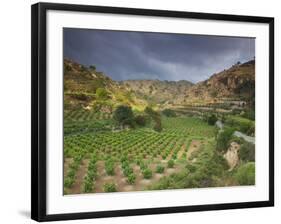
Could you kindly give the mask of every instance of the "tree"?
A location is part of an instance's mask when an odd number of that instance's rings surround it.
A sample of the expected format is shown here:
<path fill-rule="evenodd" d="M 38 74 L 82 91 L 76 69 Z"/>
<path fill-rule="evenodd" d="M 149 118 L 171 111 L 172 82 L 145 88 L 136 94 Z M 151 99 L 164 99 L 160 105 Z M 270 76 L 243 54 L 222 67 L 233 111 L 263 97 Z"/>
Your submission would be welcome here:
<path fill-rule="evenodd" d="M 103 100 L 108 98 L 108 91 L 107 93 L 106 89 L 102 88 L 97 88 L 96 92 L 96 96 L 100 99 L 104 99 Z"/>
<path fill-rule="evenodd" d="M 90 70 L 94 70 L 95 71 L 96 70 L 96 66 L 92 65 L 89 66 Z"/>
<path fill-rule="evenodd" d="M 146 107 L 144 111 L 145 111 L 145 113 L 149 115 L 153 120 L 155 123 L 153 128 L 154 130 L 159 132 L 162 131 L 162 126 L 161 117 L 160 112 L 159 114 L 156 110 L 155 112 L 151 107 Z"/>
<path fill-rule="evenodd" d="M 114 112 L 113 117 L 114 120 L 118 122 L 118 124 L 122 125 L 128 125 L 133 126 L 134 122 L 134 117 L 133 112 L 131 107 L 124 105 L 119 105 Z"/>
<path fill-rule="evenodd" d="M 207 121 L 209 125 L 214 125 L 216 123 L 217 119 L 216 115 L 214 114 L 210 114 L 212 115 L 208 116 Z"/>
<path fill-rule="evenodd" d="M 175 111 L 174 111 L 170 109 L 164 109 L 162 112 L 165 116 L 170 117 L 176 117 L 176 115 Z"/>
<path fill-rule="evenodd" d="M 225 128 L 224 130 L 218 133 L 217 140 L 217 150 L 222 151 L 220 152 L 225 152 L 227 150 L 229 141 L 231 138 L 233 134 L 234 130 L 235 129 L 229 128 Z"/>
<path fill-rule="evenodd" d="M 160 116 L 158 117 L 160 118 L 156 118 L 154 119 L 155 123 L 153 129 L 158 132 L 161 132 L 162 130 L 162 124 Z"/>
<path fill-rule="evenodd" d="M 139 115 L 135 117 L 135 121 L 137 125 L 141 126 L 145 126 L 146 124 L 146 117 L 143 115 Z"/>

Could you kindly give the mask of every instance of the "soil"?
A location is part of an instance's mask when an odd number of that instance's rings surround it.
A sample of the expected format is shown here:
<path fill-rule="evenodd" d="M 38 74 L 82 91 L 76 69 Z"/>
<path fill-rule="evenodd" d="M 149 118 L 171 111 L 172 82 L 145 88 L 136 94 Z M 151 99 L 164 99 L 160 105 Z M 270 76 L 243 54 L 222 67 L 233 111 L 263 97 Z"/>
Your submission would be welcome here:
<path fill-rule="evenodd" d="M 72 187 L 69 191 L 70 194 L 77 194 L 82 192 L 82 187 L 85 174 L 86 175 L 88 167 L 89 161 L 89 159 L 84 159 L 86 160 L 82 160 L 81 164 L 76 173 L 76 179 Z"/>
<path fill-rule="evenodd" d="M 185 151 L 186 144 L 183 144 L 177 155 L 177 158 L 180 159 L 181 159 L 183 154 Z"/>
<path fill-rule="evenodd" d="M 184 163 L 175 163 L 174 168 L 167 168 L 167 161 L 172 157 L 173 149 L 165 161 L 159 158 L 155 158 L 149 165 L 149 167 L 152 171 L 152 177 L 149 179 L 144 179 L 139 166 L 135 164 L 131 164 L 133 169 L 134 174 L 136 175 L 136 179 L 134 184 L 127 183 L 127 177 L 124 176 L 121 165 L 120 163 L 115 164 L 115 172 L 113 176 L 110 176 L 106 174 L 104 161 L 97 161 L 97 168 L 98 176 L 96 179 L 94 184 L 93 193 L 100 193 L 104 192 L 103 187 L 105 183 L 115 183 L 118 192 L 139 191 L 145 190 L 147 188 L 152 184 L 156 183 L 163 177 L 171 175 L 171 174 L 180 172 L 184 167 Z M 86 174 L 89 161 L 88 159 L 83 161 L 77 172 L 76 180 L 73 186 L 68 193 L 71 194 L 77 194 L 82 193 L 81 188 L 83 183 L 83 179 Z M 198 140 L 192 140 L 186 157 L 187 161 L 191 156 L 191 155 L 199 149 L 202 142 Z M 160 174 L 161 173 L 156 173 L 156 168 L 158 164 L 160 164 L 165 167 L 164 172 Z M 181 157 L 185 151 L 185 145 L 183 145 L 178 153 L 178 158 L 185 159 Z M 66 158 L 65 163 L 65 171 L 72 161 Z"/>
<path fill-rule="evenodd" d="M 64 173 L 64 177 L 66 177 L 69 166 L 73 161 L 73 158 L 65 158 L 64 161 L 64 167 L 63 171 Z"/>
<path fill-rule="evenodd" d="M 200 148 L 200 146 L 202 142 L 199 140 L 192 140 L 189 148 L 187 152 L 187 154 L 186 159 L 189 160 L 192 156 L 193 154 L 197 152 Z"/>

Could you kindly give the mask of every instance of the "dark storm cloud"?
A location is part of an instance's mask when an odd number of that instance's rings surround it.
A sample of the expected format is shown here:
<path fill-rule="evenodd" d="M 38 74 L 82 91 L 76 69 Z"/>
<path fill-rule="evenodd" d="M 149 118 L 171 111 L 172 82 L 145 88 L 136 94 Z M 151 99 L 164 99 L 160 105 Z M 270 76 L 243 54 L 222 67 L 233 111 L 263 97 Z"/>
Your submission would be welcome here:
<path fill-rule="evenodd" d="M 194 82 L 205 80 L 214 73 L 220 71 L 229 67 L 238 61 L 244 62 L 253 59 L 255 55 L 255 43 L 253 38 L 246 38 L 192 35 L 170 34 L 135 32 L 109 31 L 78 29 L 64 28 L 64 57 L 72 59 L 84 65 L 95 65 L 99 71 L 103 72 L 115 80 L 140 79 L 181 80 L 188 80 Z"/>

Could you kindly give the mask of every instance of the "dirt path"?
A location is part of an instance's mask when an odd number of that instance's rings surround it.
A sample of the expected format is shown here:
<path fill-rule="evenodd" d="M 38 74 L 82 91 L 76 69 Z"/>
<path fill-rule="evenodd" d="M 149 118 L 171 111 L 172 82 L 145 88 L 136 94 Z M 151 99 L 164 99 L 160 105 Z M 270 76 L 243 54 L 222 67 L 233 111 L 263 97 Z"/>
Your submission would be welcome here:
<path fill-rule="evenodd" d="M 202 144 L 200 140 L 192 140 L 190 144 L 189 148 L 187 152 L 186 159 L 189 160 L 192 156 L 192 155 L 198 151 L 201 145 Z"/>
<path fill-rule="evenodd" d="M 96 163 L 97 167 L 97 175 L 98 175 L 96 180 L 94 184 L 94 192 L 103 192 L 103 185 L 107 182 L 105 181 L 110 182 L 111 182 L 111 177 L 113 176 L 107 176 L 105 169 L 105 165 L 104 161 L 99 161 Z"/>
<path fill-rule="evenodd" d="M 89 161 L 89 159 L 86 159 L 82 160 L 81 164 L 77 171 L 76 176 L 76 178 L 74 184 L 70 190 L 69 191 L 70 194 L 77 194 L 82 192 L 82 189 L 81 189 L 83 182 L 85 174 L 86 175 L 88 167 Z"/>

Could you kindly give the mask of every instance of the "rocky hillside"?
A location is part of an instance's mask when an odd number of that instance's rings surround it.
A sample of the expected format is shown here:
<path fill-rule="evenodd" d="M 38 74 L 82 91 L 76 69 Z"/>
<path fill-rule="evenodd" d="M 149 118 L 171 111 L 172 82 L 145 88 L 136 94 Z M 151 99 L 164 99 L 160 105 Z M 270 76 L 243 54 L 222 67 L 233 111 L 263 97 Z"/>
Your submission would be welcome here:
<path fill-rule="evenodd" d="M 83 108 L 87 110 L 97 110 L 110 113 L 116 105 L 120 104 L 124 104 L 129 105 L 137 109 L 142 109 L 147 106 L 147 102 L 144 100 L 137 97 L 133 92 L 129 90 L 124 86 L 113 80 L 101 72 L 96 71 L 95 67 L 88 68 L 82 65 L 68 59 L 64 59 L 64 106 L 65 110 L 74 110 Z"/>
<path fill-rule="evenodd" d="M 254 100 L 255 92 L 255 60 L 252 60 L 242 64 L 238 63 L 230 68 L 213 75 L 208 79 L 202 82 L 198 83 L 187 90 L 184 97 L 174 99 L 174 103 L 177 104 L 202 103 L 215 103 L 227 99 L 232 99 L 244 101 L 250 103 L 250 101 Z"/>
<path fill-rule="evenodd" d="M 184 97 L 189 88 L 195 84 L 185 80 L 177 81 L 171 81 L 149 80 L 125 80 L 127 81 L 123 81 L 119 83 L 125 86 L 125 87 L 133 91 L 140 97 L 150 102 L 159 103 L 167 103 L 172 102 L 175 98 L 175 97 L 179 99 Z"/>
<path fill-rule="evenodd" d="M 230 68 L 213 75 L 208 79 L 202 82 L 195 84 L 185 80 L 177 81 L 143 80 L 129 80 L 117 82 L 113 80 L 101 72 L 96 71 L 95 67 L 88 68 L 73 61 L 66 59 L 64 61 L 64 104 L 65 110 L 73 110 L 83 108 L 89 110 L 97 110 L 111 113 L 115 106 L 122 104 L 130 105 L 134 109 L 142 110 L 148 105 L 153 105 L 161 109 L 165 108 L 198 104 L 203 105 L 210 104 L 225 103 L 226 101 L 235 103 L 240 102 L 245 103 L 249 105 L 253 105 L 255 93 L 255 61 L 253 60 L 242 64 L 238 63 Z"/>

